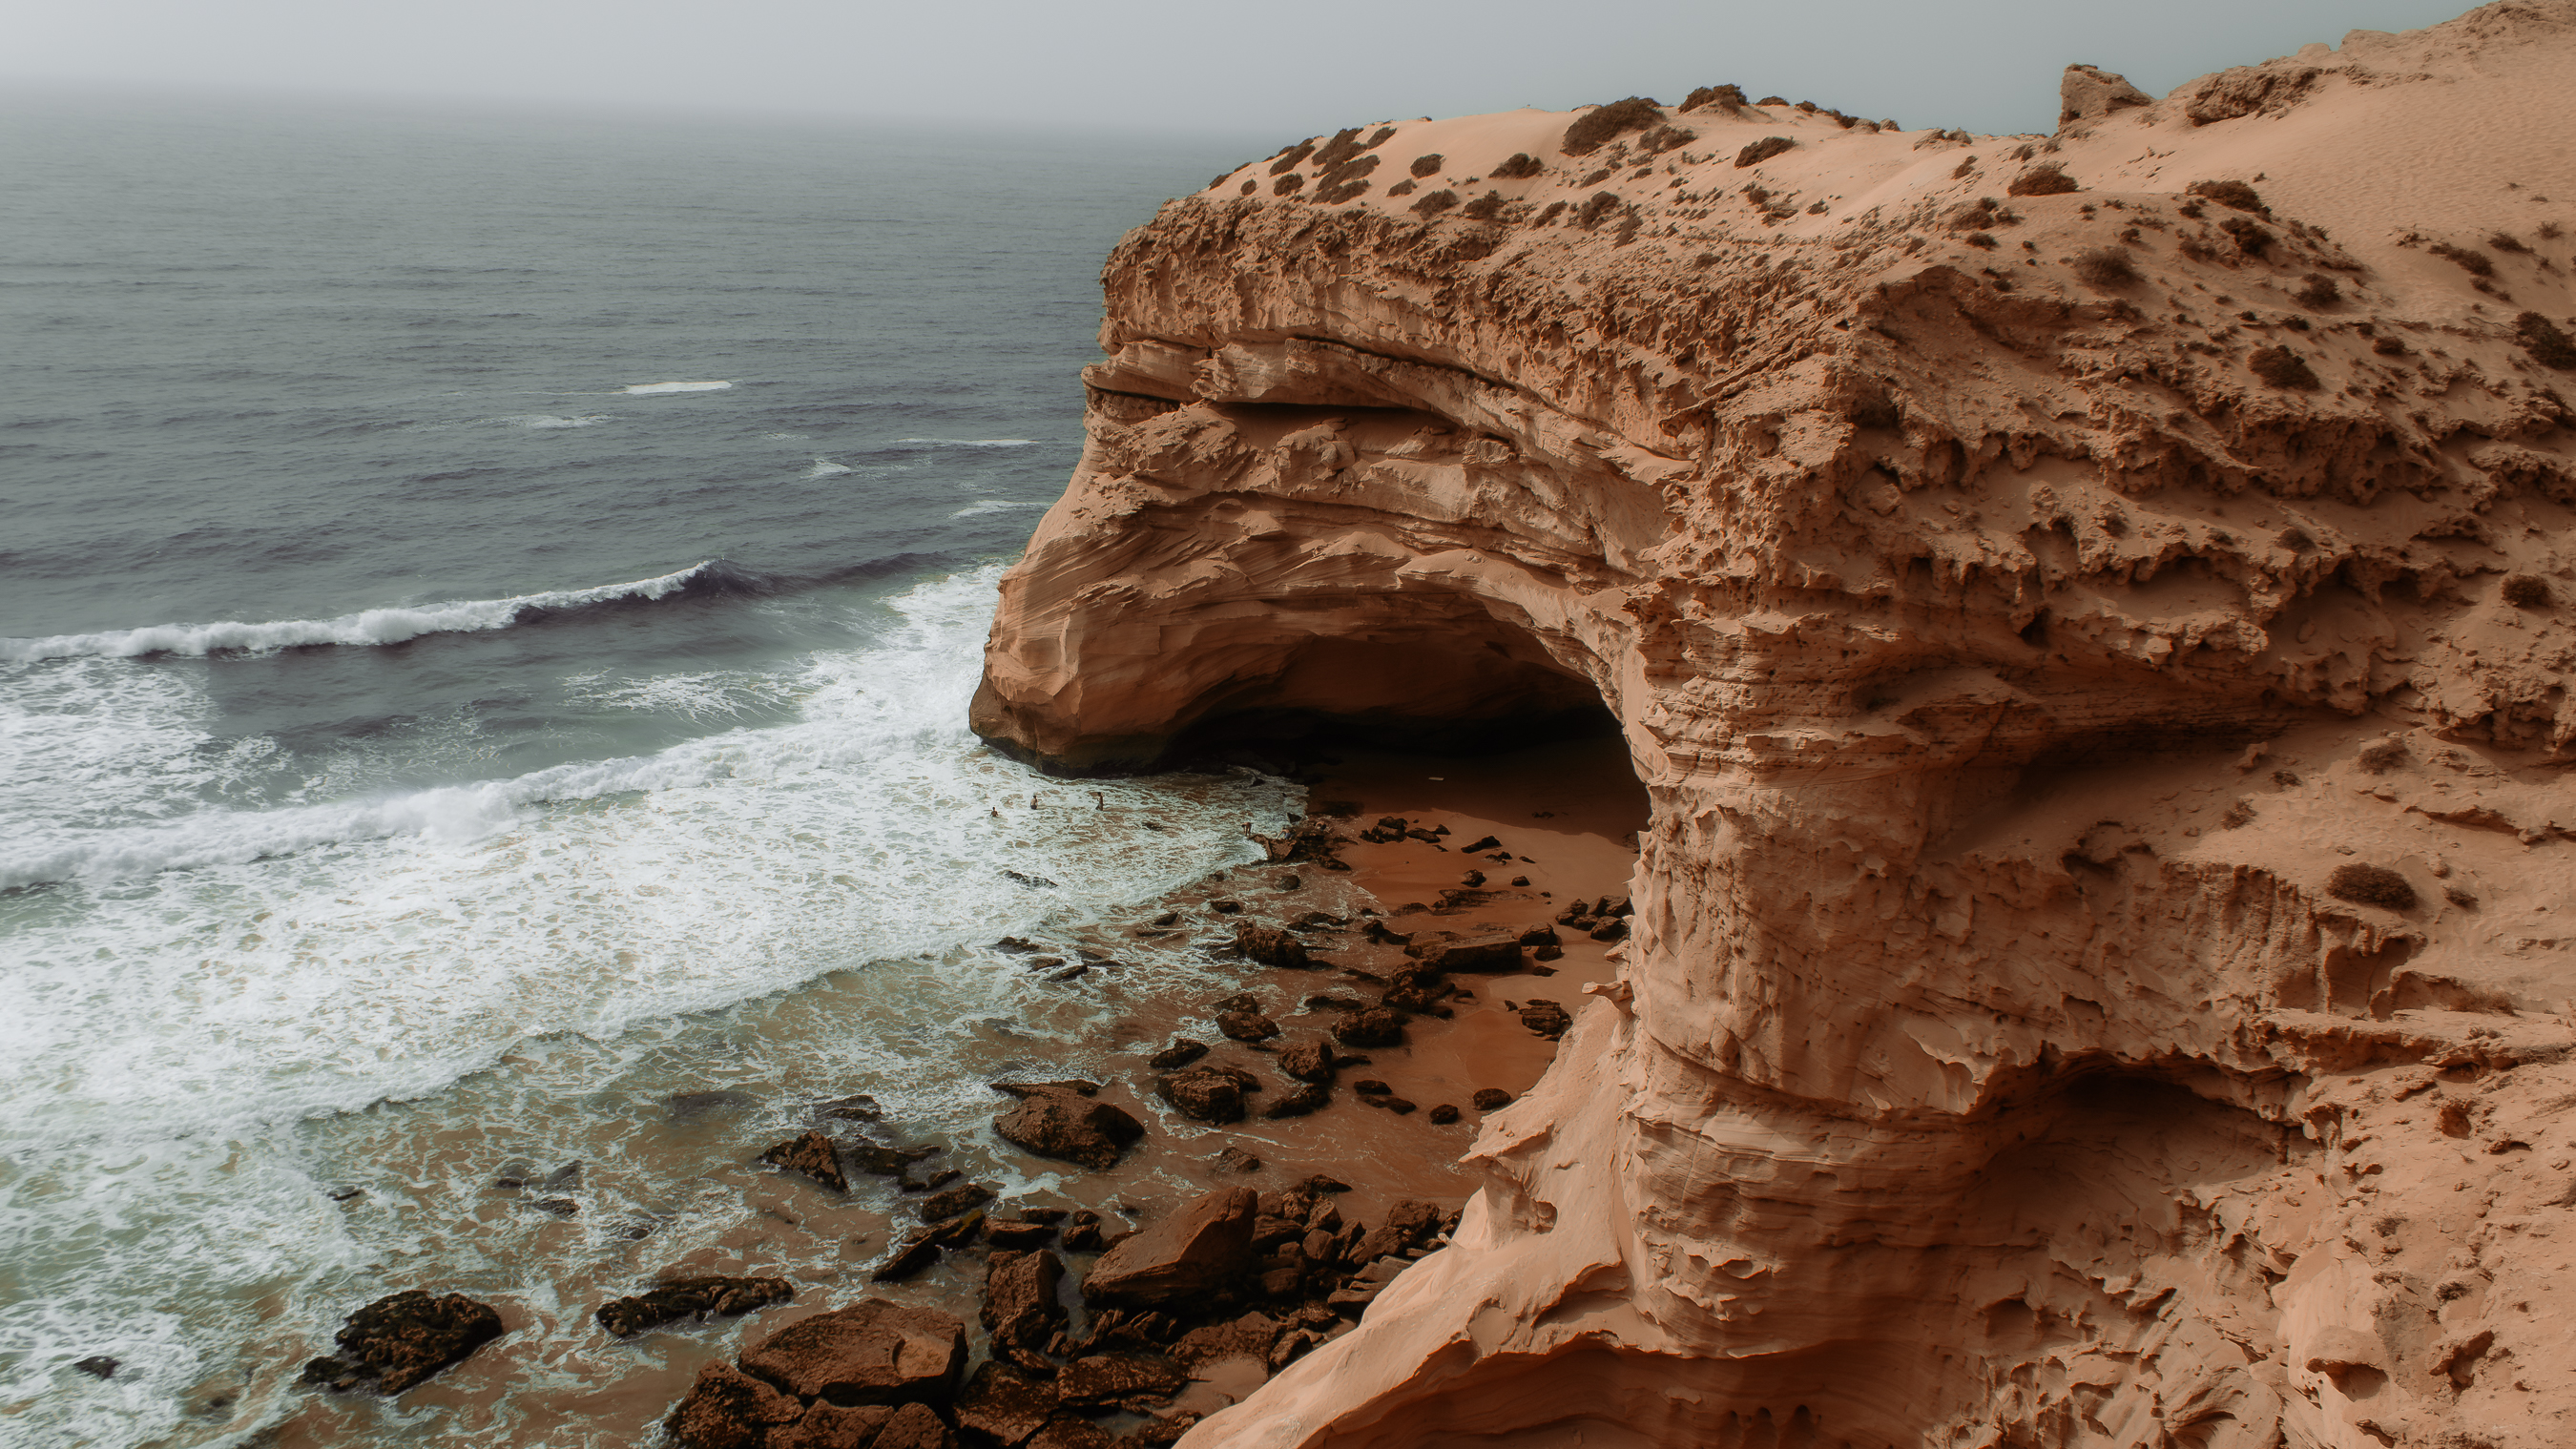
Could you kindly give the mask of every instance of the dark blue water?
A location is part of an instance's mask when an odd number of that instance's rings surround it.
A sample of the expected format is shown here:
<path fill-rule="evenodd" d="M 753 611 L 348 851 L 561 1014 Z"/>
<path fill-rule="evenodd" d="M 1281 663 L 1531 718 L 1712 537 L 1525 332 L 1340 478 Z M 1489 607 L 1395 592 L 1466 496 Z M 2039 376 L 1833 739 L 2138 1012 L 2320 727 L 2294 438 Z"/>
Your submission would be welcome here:
<path fill-rule="evenodd" d="M 981 749 L 962 726 L 998 573 L 1060 490 L 1081 446 L 1079 366 L 1095 355 L 1097 263 L 1122 230 L 1261 146 L 1246 139 L 984 134 L 681 121 L 16 101 L 0 111 L 0 1029 L 0 1444 L 228 1443 L 302 1413 L 290 1373 L 356 1300 L 441 1280 L 576 1324 L 588 1295 L 737 1236 L 745 1188 L 707 1186 L 704 1163 L 600 1127 L 602 1102 L 649 1103 L 709 1081 L 864 1080 L 919 1125 L 973 1122 L 997 1052 L 1088 1040 L 1084 1020 L 1050 1018 L 976 943 L 1137 901 L 1243 854 L 1242 819 L 1290 798 L 1261 780 L 1113 786 L 1107 811 L 1030 811 L 1041 782 Z M 514 1153 L 592 1164 L 576 1253 L 451 1228 L 482 1214 L 493 1160 Z M 363 1433 L 448 1443 L 520 1433 L 536 1410 L 507 1395 L 466 1412 L 369 1419 Z M 634 1366 L 544 1359 L 527 1384 L 597 1385 Z M 127 1364 L 104 1384 L 67 1367 L 96 1352 Z M 1172 829 L 1114 828 L 1144 810 Z"/>

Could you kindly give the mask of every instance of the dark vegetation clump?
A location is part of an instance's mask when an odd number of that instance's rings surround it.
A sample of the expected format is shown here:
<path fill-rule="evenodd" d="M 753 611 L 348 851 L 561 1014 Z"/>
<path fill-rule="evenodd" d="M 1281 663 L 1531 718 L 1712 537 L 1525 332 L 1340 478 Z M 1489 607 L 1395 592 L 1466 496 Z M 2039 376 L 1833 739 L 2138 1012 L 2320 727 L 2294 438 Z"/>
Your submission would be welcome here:
<path fill-rule="evenodd" d="M 2432 254 L 2453 261 L 2475 276 L 2481 278 L 2493 277 L 2494 269 L 2492 258 L 2482 251 L 2461 247 L 2448 243 L 2436 243 L 2427 248 Z"/>
<path fill-rule="evenodd" d="M 1647 155 L 1681 147 L 1697 139 L 1696 133 L 1690 130 L 1669 125 L 1660 125 L 1646 132 L 1640 139 L 1640 146 Z"/>
<path fill-rule="evenodd" d="M 2557 222 L 2544 222 L 2538 229 L 2537 234 L 2544 240 L 2554 241 L 2560 239 L 2564 234 L 2563 230 Z"/>
<path fill-rule="evenodd" d="M 2248 359 L 2249 366 L 2258 376 L 2278 387 L 2300 390 L 2315 390 L 2321 386 L 2320 380 L 2303 357 L 2285 347 L 2277 347 L 2256 350 Z"/>
<path fill-rule="evenodd" d="M 2293 295 L 2296 300 L 2308 307 L 2321 310 L 2336 304 L 2341 300 L 2340 288 L 2335 280 L 2320 273 L 2309 273 L 2303 279 L 2302 285 Z"/>
<path fill-rule="evenodd" d="M 1497 191 L 1489 191 L 1483 196 L 1467 203 L 1461 208 L 1459 214 L 1464 217 L 1480 220 L 1491 220 L 1496 218 L 1507 202 Z"/>
<path fill-rule="evenodd" d="M 2408 355 L 2408 348 L 2402 340 L 2392 335 L 2381 335 L 2373 340 L 2373 352 L 2378 355 L 2395 357 Z"/>
<path fill-rule="evenodd" d="M 1964 158 L 1954 169 L 1951 174 L 1951 179 L 1965 179 L 1974 173 L 1977 167 L 1979 158 L 1973 154 Z"/>
<path fill-rule="evenodd" d="M 1763 98 L 1758 104 L 1765 107 L 1785 105 L 1789 104 L 1784 97 L 1775 95 Z"/>
<path fill-rule="evenodd" d="M 2452 885 L 2445 888 L 2444 897 L 2449 904 L 2464 909 L 2475 909 L 2479 903 L 2479 898 L 2473 893 L 2458 885 Z"/>
<path fill-rule="evenodd" d="M 1745 94 L 1739 86 L 1727 84 L 1715 86 L 1694 88 L 1678 109 L 1684 113 L 1708 105 L 1721 105 L 1729 107 L 1744 107 L 1747 103 Z"/>
<path fill-rule="evenodd" d="M 1587 231 L 1597 226 L 1602 217 L 1622 204 L 1619 196 L 1614 193 L 1604 191 L 1596 193 L 1580 205 L 1575 214 L 1575 224 Z"/>
<path fill-rule="evenodd" d="M 2232 830 L 2240 828 L 2256 818 L 2258 813 L 2249 801 L 2239 799 L 2220 817 L 2221 829 Z"/>
<path fill-rule="evenodd" d="M 2121 287 L 2137 282 L 2141 277 L 2128 253 L 2117 248 L 2104 247 L 2084 252 L 2075 258 L 2073 268 L 2078 277 L 2089 285 L 2102 288 Z"/>
<path fill-rule="evenodd" d="M 1305 185 L 1305 179 L 1302 173 L 1292 171 L 1279 177 L 1273 184 L 1273 194 L 1280 196 L 1288 196 L 1300 190 Z"/>
<path fill-rule="evenodd" d="M 1269 168 L 1269 173 L 1274 176 L 1282 175 L 1298 167 L 1315 149 L 1315 143 L 1308 141 L 1298 144 L 1282 152 Z"/>
<path fill-rule="evenodd" d="M 2234 239 L 2241 254 L 2253 257 L 2261 257 L 2265 251 L 2276 239 L 2275 234 L 2244 217 L 2230 217 L 2219 223 L 2220 230 Z"/>
<path fill-rule="evenodd" d="M 2537 575 L 2527 574 L 2515 574 L 2505 577 L 2501 587 L 2503 600 L 2516 607 L 2529 609 L 2546 608 L 2552 603 L 2552 593 L 2546 581 Z"/>
<path fill-rule="evenodd" d="M 1560 200 L 1551 203 L 1543 209 L 1535 220 L 1534 225 L 1545 226 L 1552 224 L 1557 216 L 1567 209 L 1567 203 Z"/>
<path fill-rule="evenodd" d="M 1739 168 L 1749 167 L 1796 147 L 1797 142 L 1788 137 L 1773 136 L 1748 144 L 1739 150 L 1734 163 Z"/>
<path fill-rule="evenodd" d="M 2362 749 L 2356 756 L 2356 765 L 2366 773 L 2374 775 L 2384 774 L 2410 759 L 2410 753 L 2402 740 L 2382 739 Z"/>
<path fill-rule="evenodd" d="M 2078 183 L 2055 162 L 2043 162 L 2028 169 L 2009 183 L 2006 189 L 2009 196 L 2039 196 L 2071 193 L 2080 189 Z"/>
<path fill-rule="evenodd" d="M 1246 179 L 1240 187 L 1240 194 L 1244 196 L 1252 196 L 1258 191 L 1258 181 L 1254 179 Z"/>
<path fill-rule="evenodd" d="M 2488 238 L 2487 245 L 2499 251 L 2510 253 L 2524 253 L 2530 251 L 2527 245 L 2509 233 L 2499 230 Z"/>
<path fill-rule="evenodd" d="M 1460 200 L 1455 191 L 1444 189 L 1424 194 L 1412 204 L 1411 211 L 1427 218 L 1435 217 L 1459 205 Z"/>
<path fill-rule="evenodd" d="M 1412 194 L 1417 188 L 1417 183 L 1409 178 L 1398 182 L 1388 188 L 1388 196 L 1392 198 Z"/>
<path fill-rule="evenodd" d="M 2337 867 L 2328 878 L 2328 892 L 2339 899 L 2401 911 L 2413 908 L 2417 902 L 2416 892 L 2410 882 L 2398 872 L 2382 866 L 2352 863 Z"/>
<path fill-rule="evenodd" d="M 1378 155 L 1362 153 L 1348 157 L 1317 177 L 1318 192 L 1315 198 L 1319 203 L 1334 204 L 1352 199 L 1367 190 L 1369 183 L 1365 178 L 1376 169 L 1381 159 Z"/>
<path fill-rule="evenodd" d="M 1944 215 L 1944 224 L 1952 231 L 1984 230 L 1993 227 L 2013 225 L 2020 220 L 2018 215 L 2000 207 L 1997 199 L 1989 196 L 1955 205 Z"/>
<path fill-rule="evenodd" d="M 1410 174 L 1417 178 L 1433 175 L 1442 169 L 1444 158 L 1439 152 L 1418 156 L 1410 165 Z"/>
<path fill-rule="evenodd" d="M 2268 208 L 2254 189 L 2244 182 L 2229 180 L 2206 180 L 2193 183 L 2186 189 L 2188 194 L 2205 198 L 2228 208 L 2260 215 L 2269 215 Z"/>
<path fill-rule="evenodd" d="M 1543 169 L 1542 163 L 1528 153 L 1516 153 L 1493 168 L 1491 175 L 1497 178 L 1510 179 L 1520 179 L 1538 175 Z"/>
<path fill-rule="evenodd" d="M 2556 370 L 2576 369 L 2576 341 L 2537 311 L 2525 311 L 2516 318 L 2518 338 L 2530 352 L 2535 361 Z"/>
<path fill-rule="evenodd" d="M 1620 135 L 1657 125 L 1665 118 L 1652 99 L 1633 97 L 1598 107 L 1577 118 L 1565 132 L 1560 148 L 1568 155 L 1586 155 Z"/>
<path fill-rule="evenodd" d="M 1360 128 L 1349 128 L 1338 132 L 1315 153 L 1314 159 L 1317 166 L 1328 169 L 1340 166 L 1383 143 L 1394 135 L 1394 127 L 1384 127 L 1364 145 L 1359 139 Z"/>
<path fill-rule="evenodd" d="M 1998 249 L 1999 242 L 1989 233 L 1980 231 L 1969 234 L 1964 240 L 1970 246 L 1988 250 Z"/>

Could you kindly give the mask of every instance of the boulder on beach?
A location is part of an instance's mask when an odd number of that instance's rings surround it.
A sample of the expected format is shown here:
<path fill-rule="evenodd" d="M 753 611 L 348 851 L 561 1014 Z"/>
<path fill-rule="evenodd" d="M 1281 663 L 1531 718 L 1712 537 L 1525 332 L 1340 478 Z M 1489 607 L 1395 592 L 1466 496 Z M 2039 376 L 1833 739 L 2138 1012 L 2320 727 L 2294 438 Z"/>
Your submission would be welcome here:
<path fill-rule="evenodd" d="M 1176 1070 L 1206 1055 L 1209 1047 L 1194 1040 L 1176 1037 L 1171 1045 L 1149 1057 L 1148 1063 L 1154 1070 L 1167 1072 Z"/>
<path fill-rule="evenodd" d="M 1157 1080 L 1156 1091 L 1178 1111 L 1194 1120 L 1220 1125 L 1241 1120 L 1245 1112 L 1244 1098 L 1246 1073 L 1207 1066 L 1194 1066 Z"/>
<path fill-rule="evenodd" d="M 600 1307 L 594 1316 L 601 1327 L 614 1336 L 624 1337 L 678 1320 L 737 1315 L 793 1297 L 792 1287 L 781 1278 L 708 1276 L 679 1279 L 662 1283 L 641 1294 L 618 1298 Z"/>
<path fill-rule="evenodd" d="M 1502 1089 L 1491 1087 L 1477 1090 L 1471 1099 L 1472 1104 L 1478 1111 L 1493 1111 L 1509 1105 L 1515 1100 L 1511 1093 Z"/>
<path fill-rule="evenodd" d="M 1064 1274 L 1062 1260 L 1051 1251 L 1018 1252 L 996 1251 L 988 1264 L 980 1319 L 996 1343 L 1042 1349 L 1067 1322 L 1067 1309 L 1059 1300 L 1058 1289 Z"/>
<path fill-rule="evenodd" d="M 1403 1021 L 1395 1012 L 1382 1008 L 1371 1008 L 1349 1014 L 1333 1027 L 1333 1037 L 1347 1045 L 1366 1047 L 1399 1045 L 1404 1039 Z"/>
<path fill-rule="evenodd" d="M 1249 959 L 1272 967 L 1296 969 L 1309 967 L 1313 964 L 1303 943 L 1284 930 L 1242 922 L 1237 925 L 1233 941 L 1236 950 Z"/>
<path fill-rule="evenodd" d="M 1053 1387 L 1003 1362 L 988 1361 L 977 1368 L 955 1402 L 958 1427 L 978 1438 L 1006 1445 L 1022 1445 L 1055 1415 L 1059 1401 Z"/>
<path fill-rule="evenodd" d="M 1272 1018 L 1255 1011 L 1222 1012 L 1215 1019 L 1219 1031 L 1228 1038 L 1248 1042 L 1256 1042 L 1280 1035 L 1280 1028 Z"/>
<path fill-rule="evenodd" d="M 496 1309 L 458 1294 L 437 1295 L 417 1289 L 382 1297 L 351 1314 L 335 1337 L 340 1355 L 311 1361 L 305 1371 L 306 1380 L 344 1389 L 368 1383 L 387 1395 L 397 1395 L 465 1357 L 504 1331 Z"/>
<path fill-rule="evenodd" d="M 1299 1084 L 1266 1105 L 1262 1114 L 1267 1119 L 1276 1120 L 1307 1115 L 1329 1104 L 1330 1097 L 1329 1090 L 1321 1084 L 1308 1082 Z"/>
<path fill-rule="evenodd" d="M 794 1423 L 806 1411 L 802 1401 L 728 1364 L 715 1363 L 701 1369 L 690 1390 L 665 1423 L 670 1435 L 687 1449 L 760 1449 L 772 1428 Z"/>
<path fill-rule="evenodd" d="M 1018 1098 L 1017 1104 L 995 1120 L 994 1129 L 1002 1138 L 1038 1155 L 1073 1162 L 1100 1171 L 1115 1166 L 1127 1146 L 1144 1137 L 1145 1127 L 1135 1117 L 1112 1105 L 1094 1100 L 1098 1085 L 1087 1082 L 1054 1082 L 1046 1083 L 993 1083 L 993 1088 Z"/>
<path fill-rule="evenodd" d="M 1290 1077 L 1309 1083 L 1329 1083 L 1335 1075 L 1333 1052 L 1323 1042 L 1309 1039 L 1282 1049 L 1275 1060 L 1279 1070 Z"/>
<path fill-rule="evenodd" d="M 1523 963 L 1520 933 L 1509 930 L 1489 930 L 1464 933 L 1420 931 L 1403 949 L 1406 955 L 1419 961 L 1426 972 L 1498 973 L 1518 970 Z"/>
<path fill-rule="evenodd" d="M 1120 1241 L 1103 1254 L 1083 1281 L 1082 1292 L 1091 1301 L 1125 1307 L 1153 1307 L 1202 1295 L 1244 1277 L 1255 1264 L 1251 1241 L 1259 1197 L 1248 1188 L 1235 1187 L 1213 1190 L 1180 1211 Z"/>
<path fill-rule="evenodd" d="M 885 1405 L 841 1406 L 819 1401 L 806 1408 L 801 1418 L 792 1424 L 769 1432 L 764 1449 L 870 1449 L 892 1442 L 887 1433 L 901 1409 Z M 905 1406 L 930 1417 L 935 1425 L 938 1417 L 917 1405 Z"/>
<path fill-rule="evenodd" d="M 989 1201 L 996 1195 L 993 1189 L 981 1183 L 964 1183 L 937 1193 L 920 1201 L 916 1206 L 917 1217 L 924 1223 L 934 1223 L 957 1217 L 982 1203 Z"/>
<path fill-rule="evenodd" d="M 1151 1401 L 1166 1399 L 1188 1385 L 1189 1373 L 1171 1358 L 1158 1354 L 1116 1352 L 1083 1356 L 1065 1367 L 1054 1385 L 1062 1403 L 1096 1408 L 1117 1407 L 1141 1410 Z"/>
<path fill-rule="evenodd" d="M 847 1192 L 847 1183 L 838 1159 L 837 1149 L 831 1140 L 818 1131 L 808 1131 L 793 1139 L 774 1145 L 761 1155 L 759 1161 L 807 1176 L 836 1192 Z"/>
<path fill-rule="evenodd" d="M 948 1400 L 958 1384 L 966 1358 L 966 1333 L 962 1321 L 935 1309 L 903 1306 L 873 1298 L 789 1325 L 740 1357 L 742 1369 L 803 1398 L 827 1397 L 842 1405 Z"/>

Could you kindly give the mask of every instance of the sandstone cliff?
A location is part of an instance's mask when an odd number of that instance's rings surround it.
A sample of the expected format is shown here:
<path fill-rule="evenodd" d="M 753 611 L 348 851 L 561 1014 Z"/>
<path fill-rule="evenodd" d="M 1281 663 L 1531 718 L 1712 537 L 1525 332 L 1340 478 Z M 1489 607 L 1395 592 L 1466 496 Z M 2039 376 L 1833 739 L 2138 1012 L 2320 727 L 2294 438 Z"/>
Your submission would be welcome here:
<path fill-rule="evenodd" d="M 1405 1276 L 1349 1335 L 1192 1434 L 1189 1445 L 2561 1445 L 2576 1441 L 2574 925 L 2576 710 L 2566 691 L 2576 598 L 2576 302 L 2576 2 L 2546 0 L 2222 73 L 2154 101 L 2079 66 L 2055 137 L 1908 130 L 1712 86 L 1685 103 L 1370 125 L 1290 148 L 1168 206 L 1113 253 L 1084 464 L 1005 585 L 974 723 L 998 744 L 1066 770 L 1145 768 L 1194 727 L 1300 711 L 1431 731 L 1609 706 L 1652 798 L 1625 977 L 1586 1009 L 1541 1088 L 1490 1123 L 1474 1152 L 1491 1177 L 1451 1248 Z"/>

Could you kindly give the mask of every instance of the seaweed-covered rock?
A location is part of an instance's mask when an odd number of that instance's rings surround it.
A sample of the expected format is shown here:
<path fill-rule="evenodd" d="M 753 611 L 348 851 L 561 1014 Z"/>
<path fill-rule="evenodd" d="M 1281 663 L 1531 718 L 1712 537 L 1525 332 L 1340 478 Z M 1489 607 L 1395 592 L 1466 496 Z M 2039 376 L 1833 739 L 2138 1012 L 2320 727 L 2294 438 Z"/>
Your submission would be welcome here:
<path fill-rule="evenodd" d="M 597 1309 L 596 1321 L 608 1332 L 620 1338 L 681 1319 L 736 1315 L 793 1297 L 791 1285 L 779 1278 L 710 1276 L 672 1280 L 639 1294 L 613 1300 Z"/>

